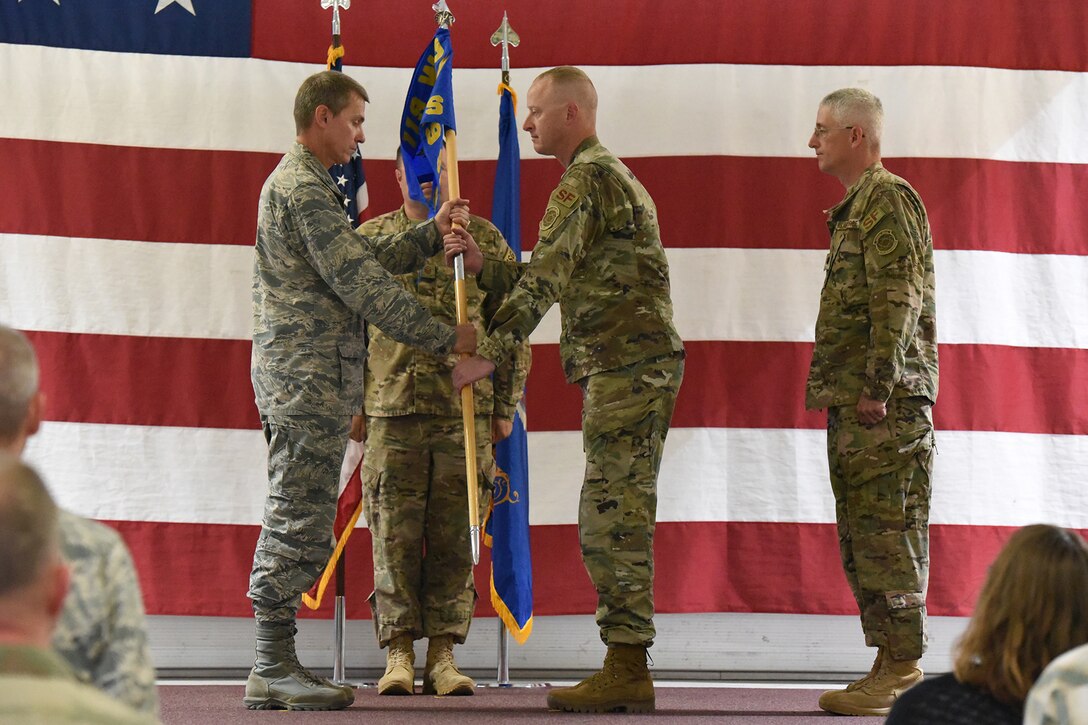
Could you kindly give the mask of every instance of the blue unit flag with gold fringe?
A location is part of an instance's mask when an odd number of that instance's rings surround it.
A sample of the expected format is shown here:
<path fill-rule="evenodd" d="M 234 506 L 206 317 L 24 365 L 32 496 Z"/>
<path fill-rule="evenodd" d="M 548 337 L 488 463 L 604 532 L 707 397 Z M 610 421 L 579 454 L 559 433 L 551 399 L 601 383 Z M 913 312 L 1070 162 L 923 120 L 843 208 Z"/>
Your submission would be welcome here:
<path fill-rule="evenodd" d="M 491 579 L 492 604 L 514 638 L 520 644 L 525 642 L 531 633 L 533 612 L 532 569 L 530 550 L 528 468 L 524 397 L 518 406 L 512 434 L 496 446 L 497 477 L 490 511 L 485 527 L 485 542 L 491 549 L 492 568 Z M 492 221 L 503 234 L 519 260 L 521 255 L 520 228 L 520 160 L 515 111 L 515 97 L 511 88 L 503 84 L 500 88 L 499 155 L 494 187 Z"/>

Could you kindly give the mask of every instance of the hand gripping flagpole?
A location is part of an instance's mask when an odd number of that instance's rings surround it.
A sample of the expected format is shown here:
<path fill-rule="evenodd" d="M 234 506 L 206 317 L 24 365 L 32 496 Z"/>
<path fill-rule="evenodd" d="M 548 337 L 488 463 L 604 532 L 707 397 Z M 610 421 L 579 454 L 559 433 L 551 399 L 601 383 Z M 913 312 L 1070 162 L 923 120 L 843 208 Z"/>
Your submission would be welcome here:
<path fill-rule="evenodd" d="M 476 455 L 475 417 L 473 391 L 471 384 L 461 388 L 462 416 L 463 420 L 470 544 L 473 564 L 478 564 L 480 555 L 481 529 L 479 517 L 478 482 L 478 469 Z M 456 320 L 459 325 L 468 324 L 467 297 L 463 253 L 454 258 L 454 270 L 456 305 Z M 456 134 L 451 128 L 445 131 L 445 143 L 450 199 L 460 198 Z M 445 0 L 440 0 L 431 7 L 435 12 L 436 23 L 440 28 L 449 29 L 455 19 Z M 466 353 L 463 357 L 471 356 Z"/>
<path fill-rule="evenodd" d="M 493 46 L 501 45 L 502 49 L 501 60 L 501 83 L 499 92 L 501 95 L 503 87 L 510 88 L 509 69 L 509 46 L 517 47 L 520 43 L 520 38 L 510 25 L 508 19 L 506 11 L 499 27 L 491 37 L 490 41 Z M 502 618 L 498 616 L 497 621 L 499 629 L 498 638 L 497 669 L 495 686 L 504 688 L 512 686 L 509 676 L 509 633 Z"/>
<path fill-rule="evenodd" d="M 346 549 L 337 560 L 334 608 L 334 655 L 332 679 L 337 684 L 346 684 L 346 606 L 345 593 L 346 571 Z M 328 66 L 331 70 L 338 57 L 342 56 L 341 43 L 341 28 L 339 12 L 340 7 L 346 10 L 350 7 L 351 0 L 321 0 L 322 9 L 333 8 L 332 29 L 332 43 L 329 51 Z"/>

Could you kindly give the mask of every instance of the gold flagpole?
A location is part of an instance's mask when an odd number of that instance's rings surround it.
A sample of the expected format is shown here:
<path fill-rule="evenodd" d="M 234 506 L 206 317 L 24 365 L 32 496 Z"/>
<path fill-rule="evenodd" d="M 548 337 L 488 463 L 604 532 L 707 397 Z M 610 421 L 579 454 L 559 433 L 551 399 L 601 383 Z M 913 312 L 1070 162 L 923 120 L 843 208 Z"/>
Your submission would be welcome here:
<path fill-rule="evenodd" d="M 466 470 L 466 479 L 471 553 L 474 565 L 479 563 L 481 534 L 479 518 L 478 483 L 478 469 L 476 455 L 475 415 L 472 385 L 461 387 L 462 414 Z M 458 324 L 468 324 L 467 294 L 463 255 L 456 255 L 454 262 L 456 309 L 456 320 Z M 445 146 L 450 198 L 460 198 L 456 135 L 452 128 L 445 132 Z M 446 0 L 439 0 L 432 8 L 436 14 L 436 22 L 439 27 L 448 29 L 455 20 L 447 5 Z M 462 356 L 469 357 L 469 353 Z"/>

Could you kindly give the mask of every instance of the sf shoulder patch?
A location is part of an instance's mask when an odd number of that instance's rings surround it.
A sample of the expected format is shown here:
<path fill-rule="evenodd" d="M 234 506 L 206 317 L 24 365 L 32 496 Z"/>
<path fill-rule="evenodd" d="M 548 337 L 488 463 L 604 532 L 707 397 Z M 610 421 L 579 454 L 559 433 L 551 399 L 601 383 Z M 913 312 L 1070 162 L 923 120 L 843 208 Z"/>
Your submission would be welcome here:
<path fill-rule="evenodd" d="M 574 186 L 566 182 L 561 182 L 552 194 L 540 224 L 540 233 L 546 233 L 552 230 L 562 219 L 567 217 L 577 202 L 581 199 L 581 195 Z"/>
<path fill-rule="evenodd" d="M 862 218 L 860 226 L 864 234 L 868 234 L 888 213 L 889 209 L 885 208 L 885 204 L 881 203 L 871 210 L 866 216 Z"/>
<path fill-rule="evenodd" d="M 559 205 L 569 209 L 580 199 L 581 195 L 574 187 L 566 182 L 561 182 L 552 195 L 552 201 Z"/>
<path fill-rule="evenodd" d="M 889 255 L 893 253 L 898 245 L 898 239 L 893 231 L 889 229 L 885 229 L 877 234 L 873 242 L 873 246 L 876 252 L 881 255 Z"/>

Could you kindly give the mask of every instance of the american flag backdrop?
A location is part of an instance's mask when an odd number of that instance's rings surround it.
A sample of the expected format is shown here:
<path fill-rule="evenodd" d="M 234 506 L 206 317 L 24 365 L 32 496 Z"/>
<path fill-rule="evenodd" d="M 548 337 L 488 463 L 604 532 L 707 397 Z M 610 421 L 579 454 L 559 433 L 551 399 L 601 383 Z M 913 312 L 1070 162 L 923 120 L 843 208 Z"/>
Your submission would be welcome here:
<path fill-rule="evenodd" d="M 499 52 L 488 41 L 506 9 L 523 42 L 513 55 L 512 86 L 525 91 L 538 70 L 562 63 L 584 66 L 600 91 L 599 135 L 638 175 L 656 200 L 671 267 L 677 326 L 688 345 L 687 372 L 662 466 L 656 545 L 658 607 L 661 612 L 855 613 L 840 567 L 820 415 L 803 411 L 802 399 L 828 237 L 823 212 L 843 196 L 838 182 L 819 173 L 807 143 L 820 97 L 837 87 L 861 85 L 881 96 L 886 109 L 885 165 L 917 187 L 929 210 L 936 250 L 941 375 L 929 611 L 942 616 L 968 614 L 989 561 L 1014 527 L 1040 520 L 1088 530 L 1088 7 L 1082 0 L 913 0 L 633 0 L 462 2 L 453 5 L 461 188 L 478 213 L 490 209 L 495 167 Z M 323 66 L 331 16 L 313 0 L 0 0 L 0 321 L 28 331 L 41 356 L 49 419 L 28 450 L 65 507 L 115 525 L 132 548 L 150 614 L 249 615 L 245 590 L 266 487 L 265 449 L 249 379 L 252 250 L 259 188 L 294 137 L 290 106 L 300 81 Z M 558 361 L 558 316 L 554 310 L 536 332 L 527 397 L 535 615 L 592 613 L 596 598 L 582 570 L 575 531 L 582 468 L 578 388 L 564 384 Z M 372 213 L 398 206 L 392 159 L 409 72 L 434 26 L 429 2 L 359 2 L 341 14 L 346 67 L 370 92 L 364 147 Z M 522 144 L 522 237 L 527 253 L 560 165 Z M 371 584 L 369 536 L 360 530 L 349 544 L 349 616 L 364 617 Z M 478 568 L 480 592 L 487 592 L 486 561 Z"/>

